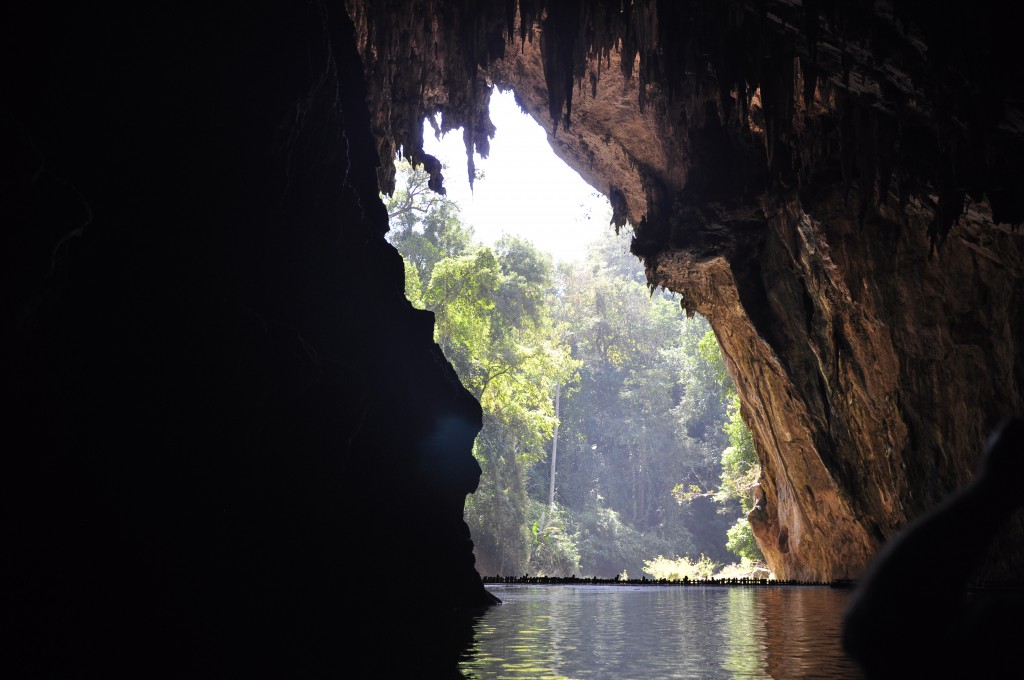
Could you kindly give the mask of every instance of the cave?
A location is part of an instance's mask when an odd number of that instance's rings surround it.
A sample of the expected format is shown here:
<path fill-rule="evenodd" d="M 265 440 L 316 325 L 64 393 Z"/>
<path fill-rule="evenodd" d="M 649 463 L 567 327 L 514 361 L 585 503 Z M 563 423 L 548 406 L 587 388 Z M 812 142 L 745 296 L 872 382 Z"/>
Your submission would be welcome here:
<path fill-rule="evenodd" d="M 553 150 L 613 203 L 613 228 L 629 227 L 649 284 L 679 293 L 685 310 L 705 316 L 716 332 L 762 464 L 758 502 L 749 519 L 772 569 L 781 579 L 856 580 L 887 540 L 971 479 L 989 431 L 1022 410 L 1024 159 L 1024 110 L 1015 7 L 986 0 L 939 10 L 919 0 L 760 2 L 350 0 L 291 3 L 85 5 L 45 1 L 7 9 L 1 29 L 0 144 L 5 396 L 3 474 L 5 666 L 42 678 L 97 674 L 113 677 L 325 677 L 352 668 L 448 667 L 472 634 L 472 616 L 494 604 L 477 572 L 462 509 L 481 472 L 470 452 L 482 412 L 433 341 L 433 317 L 404 299 L 402 258 L 386 241 L 387 217 L 379 193 L 393 190 L 396 153 L 428 169 L 442 191 L 441 164 L 423 151 L 422 120 L 439 113 L 444 130 L 463 128 L 468 160 L 488 152 L 490 91 L 501 86 L 549 130 Z M 984 561 L 981 578 L 1011 583 L 1024 565 L 1024 527 L 1018 514 Z M 414 574 L 397 571 L 408 553 L 427 568 Z M 402 586 L 429 582 L 412 600 Z"/>

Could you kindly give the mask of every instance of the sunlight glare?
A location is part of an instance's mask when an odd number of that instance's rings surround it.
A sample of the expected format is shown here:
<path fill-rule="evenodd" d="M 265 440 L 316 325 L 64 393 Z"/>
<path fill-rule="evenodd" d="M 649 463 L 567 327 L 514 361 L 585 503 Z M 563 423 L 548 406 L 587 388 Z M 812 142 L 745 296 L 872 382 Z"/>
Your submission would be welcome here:
<path fill-rule="evenodd" d="M 447 196 L 460 206 L 465 222 L 472 224 L 477 240 L 490 245 L 504 234 L 518 235 L 532 242 L 539 250 L 550 253 L 556 261 L 570 262 L 582 259 L 587 245 L 598 237 L 604 229 L 612 230 L 610 202 L 553 153 L 546 132 L 533 118 L 519 109 L 512 92 L 495 90 L 491 98 L 490 113 L 496 129 L 488 158 L 475 157 L 476 167 L 484 173 L 470 190 L 466 169 L 466 155 L 461 130 L 449 132 L 439 140 L 426 122 L 424 129 L 425 151 L 437 157 L 445 167 L 444 173 Z"/>

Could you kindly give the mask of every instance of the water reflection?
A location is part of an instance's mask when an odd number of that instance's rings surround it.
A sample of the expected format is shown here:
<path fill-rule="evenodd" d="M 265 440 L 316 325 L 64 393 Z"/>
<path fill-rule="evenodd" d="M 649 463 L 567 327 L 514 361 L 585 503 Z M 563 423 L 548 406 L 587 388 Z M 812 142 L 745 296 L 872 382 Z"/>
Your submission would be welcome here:
<path fill-rule="evenodd" d="M 728 604 L 725 631 L 725 640 L 722 667 L 726 674 L 732 677 L 762 677 L 764 673 L 764 659 L 768 654 L 763 632 L 764 624 L 759 618 L 759 612 L 755 602 L 760 591 L 744 588 L 731 588 L 727 590 Z"/>
<path fill-rule="evenodd" d="M 664 678 L 820 678 L 853 679 L 861 677 L 840 649 L 840 624 L 849 592 L 825 587 L 786 587 L 495 585 L 490 588 L 505 602 L 484 614 L 476 625 L 474 642 L 459 666 L 464 678 L 481 680 L 494 678 L 654 680 Z"/>

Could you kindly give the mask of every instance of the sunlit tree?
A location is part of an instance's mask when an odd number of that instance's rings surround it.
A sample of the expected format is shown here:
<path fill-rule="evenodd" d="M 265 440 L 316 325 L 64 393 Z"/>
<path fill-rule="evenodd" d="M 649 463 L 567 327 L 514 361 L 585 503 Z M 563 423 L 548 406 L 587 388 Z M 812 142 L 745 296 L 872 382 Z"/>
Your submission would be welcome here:
<path fill-rule="evenodd" d="M 423 194 L 425 172 L 407 170 L 408 184 L 388 201 L 389 214 L 394 214 L 399 224 L 391 241 L 415 270 L 423 306 L 435 312 L 435 339 L 467 387 L 479 401 L 484 411 L 484 425 L 473 450 L 483 470 L 480 488 L 467 500 L 465 516 L 473 534 L 479 569 L 486 573 L 524 573 L 537 535 L 528 521 L 527 468 L 545 459 L 555 420 L 553 400 L 558 387 L 573 382 L 578 365 L 560 334 L 547 304 L 552 288 L 552 262 L 528 242 L 508 236 L 489 247 L 470 241 L 472 230 L 461 223 L 457 211 L 445 198 Z M 410 300 L 416 292 L 414 282 L 406 281 Z"/>
<path fill-rule="evenodd" d="M 506 236 L 489 247 L 473 241 L 473 228 L 462 223 L 457 206 L 428 190 L 426 174 L 406 167 L 400 173 L 400 187 L 387 202 L 393 225 L 388 237 L 406 260 L 406 293 L 412 303 L 435 312 L 435 340 L 482 407 L 485 422 L 473 449 L 484 473 L 478 490 L 467 499 L 465 517 L 472 531 L 479 571 L 488 574 L 611 575 L 642 572 L 652 559 L 727 562 L 728 548 L 739 553 L 744 536 L 731 524 L 744 507 L 737 491 L 755 470 L 747 464 L 750 451 L 729 407 L 730 386 L 713 333 L 702 317 L 688 318 L 672 294 L 650 288 L 637 258 L 629 253 L 628 234 L 609 231 L 591 246 L 586 261 L 554 267 L 550 257 L 522 239 Z M 676 502 L 690 489 L 701 490 L 686 502 Z"/>

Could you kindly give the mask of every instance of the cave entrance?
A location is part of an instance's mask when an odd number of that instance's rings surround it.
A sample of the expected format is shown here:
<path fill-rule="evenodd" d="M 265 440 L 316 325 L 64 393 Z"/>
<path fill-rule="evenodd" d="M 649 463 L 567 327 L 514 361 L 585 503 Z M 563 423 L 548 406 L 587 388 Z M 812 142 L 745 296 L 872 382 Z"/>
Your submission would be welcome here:
<path fill-rule="evenodd" d="M 631 225 L 614 230 L 610 202 L 554 154 L 544 129 L 517 106 L 512 92 L 493 92 L 490 113 L 496 128 L 487 159 L 477 156 L 471 185 L 461 129 L 437 137 L 429 120 L 424 121 L 424 150 L 443 163 L 446 193 L 443 197 L 428 188 L 429 175 L 399 159 L 395 194 L 386 198 L 391 226 L 389 240 L 405 258 L 407 296 L 415 306 L 435 311 L 435 339 L 484 410 L 484 426 L 473 447 L 484 474 L 479 489 L 466 500 L 465 517 L 473 538 L 478 570 L 484 576 L 533 574 L 562 577 L 695 578 L 751 575 L 764 563 L 745 520 L 758 470 L 751 437 L 739 415 L 738 401 L 708 322 L 698 315 L 687 317 L 674 293 L 650 289 L 640 260 L 630 252 Z"/>
<path fill-rule="evenodd" d="M 444 182 L 448 197 L 459 206 L 464 222 L 473 225 L 476 236 L 483 243 L 492 244 L 505 234 L 522 237 L 532 242 L 540 251 L 550 254 L 555 261 L 570 262 L 584 258 L 589 244 L 610 228 L 612 209 L 607 198 L 585 182 L 581 176 L 554 153 L 548 141 L 546 132 L 534 119 L 519 108 L 512 91 L 501 91 L 495 88 L 490 99 L 490 117 L 496 128 L 487 159 L 475 154 L 474 163 L 476 177 L 471 185 L 466 170 L 466 151 L 460 130 L 441 136 L 435 135 L 428 121 L 424 125 L 424 150 L 442 161 L 446 168 Z"/>

